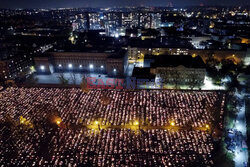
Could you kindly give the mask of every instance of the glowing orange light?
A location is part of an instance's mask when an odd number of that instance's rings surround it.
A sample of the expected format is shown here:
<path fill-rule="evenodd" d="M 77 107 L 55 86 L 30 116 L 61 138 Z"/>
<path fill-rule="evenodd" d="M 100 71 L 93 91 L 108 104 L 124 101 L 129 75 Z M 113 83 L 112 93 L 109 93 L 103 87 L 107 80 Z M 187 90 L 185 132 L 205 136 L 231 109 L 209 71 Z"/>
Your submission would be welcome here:
<path fill-rule="evenodd" d="M 175 122 L 173 121 L 171 122 L 170 123 L 171 126 L 175 126 Z"/>
<path fill-rule="evenodd" d="M 61 121 L 57 120 L 56 123 L 58 125 L 62 124 L 61 123 Z"/>
<path fill-rule="evenodd" d="M 55 117 L 53 122 L 57 124 L 58 126 L 61 125 L 62 121 L 63 120 L 59 117 Z"/>
<path fill-rule="evenodd" d="M 140 122 L 136 121 L 135 120 L 134 125 L 139 125 L 139 123 Z"/>

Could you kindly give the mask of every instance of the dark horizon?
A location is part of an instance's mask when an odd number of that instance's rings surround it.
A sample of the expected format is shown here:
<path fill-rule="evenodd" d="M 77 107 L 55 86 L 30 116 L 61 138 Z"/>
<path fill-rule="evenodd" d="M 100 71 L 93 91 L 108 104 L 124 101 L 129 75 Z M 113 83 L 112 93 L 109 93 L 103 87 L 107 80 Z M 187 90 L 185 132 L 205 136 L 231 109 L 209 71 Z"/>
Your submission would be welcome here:
<path fill-rule="evenodd" d="M 8 1 L 0 0 L 1 8 L 8 8 L 12 9 L 19 8 L 27 9 L 38 8 L 47 8 L 45 9 L 52 8 L 85 8 L 89 7 L 91 8 L 112 7 L 141 7 L 139 6 L 146 7 L 167 7 L 171 6 L 176 7 L 180 7 L 201 6 L 224 6 L 228 7 L 237 6 L 248 6 L 250 5 L 248 1 L 249 0 L 245 0 L 235 1 L 231 0 L 227 1 L 227 0 L 218 1 L 214 0 L 210 1 L 206 0 L 200 0 L 202 1 L 194 0 L 189 1 L 187 0 L 165 1 L 164 2 L 160 0 L 132 0 L 124 1 L 108 0 L 104 1 L 98 0 L 92 0 L 91 2 L 84 0 L 73 0 L 69 1 L 65 0 L 60 1 L 48 0 L 35 0 L 37 1 L 27 0 L 22 1 L 16 0 L 10 0 Z"/>

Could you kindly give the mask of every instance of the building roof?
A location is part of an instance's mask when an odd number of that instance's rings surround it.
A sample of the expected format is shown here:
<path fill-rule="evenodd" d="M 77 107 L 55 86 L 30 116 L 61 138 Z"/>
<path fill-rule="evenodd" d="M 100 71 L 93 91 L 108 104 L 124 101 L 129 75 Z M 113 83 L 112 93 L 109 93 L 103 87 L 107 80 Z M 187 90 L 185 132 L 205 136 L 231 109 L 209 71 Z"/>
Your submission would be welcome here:
<path fill-rule="evenodd" d="M 155 62 L 151 64 L 151 67 L 155 67 L 153 68 L 160 67 L 176 67 L 181 65 L 187 68 L 205 68 L 205 64 L 200 56 L 193 57 L 189 55 L 160 55 L 155 58 Z"/>
<path fill-rule="evenodd" d="M 136 67 L 133 69 L 133 73 L 132 76 L 138 78 L 154 78 L 154 77 L 150 72 L 150 68 L 148 67 L 140 68 L 142 67 Z"/>
<path fill-rule="evenodd" d="M 79 57 L 98 58 L 109 58 L 116 59 L 123 58 L 125 56 L 126 52 L 126 50 L 118 50 L 120 51 L 114 50 L 108 50 L 101 52 L 102 51 L 97 51 L 91 50 L 93 51 L 84 52 L 76 51 L 64 52 L 66 51 L 58 52 L 47 52 L 36 57 L 48 57 L 52 56 L 61 57 L 77 57 L 81 56 Z"/>

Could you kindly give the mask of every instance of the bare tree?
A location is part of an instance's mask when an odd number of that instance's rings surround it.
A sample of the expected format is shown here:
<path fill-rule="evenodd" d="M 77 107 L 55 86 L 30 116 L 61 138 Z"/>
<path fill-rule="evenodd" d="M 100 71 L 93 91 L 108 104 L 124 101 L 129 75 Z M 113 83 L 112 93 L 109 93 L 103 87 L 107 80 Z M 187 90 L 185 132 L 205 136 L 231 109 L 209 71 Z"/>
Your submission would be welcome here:
<path fill-rule="evenodd" d="M 66 79 L 63 73 L 60 73 L 58 76 L 58 78 L 61 84 L 63 85 L 67 85 L 68 83 L 68 79 Z"/>
<path fill-rule="evenodd" d="M 26 80 L 26 83 L 32 85 L 37 84 L 38 80 L 39 79 L 35 76 L 33 75 L 35 74 L 31 74 Z"/>
<path fill-rule="evenodd" d="M 177 89 L 180 83 L 180 72 L 176 70 L 172 70 L 174 71 L 170 71 L 170 76 L 173 82 L 171 82 L 175 85 L 175 89 Z"/>
<path fill-rule="evenodd" d="M 188 76 L 189 82 L 188 83 L 190 88 L 192 89 L 197 86 L 201 86 L 199 85 L 199 81 L 196 74 L 192 73 L 191 72 Z"/>
<path fill-rule="evenodd" d="M 83 75 L 81 85 L 80 83 L 80 88 L 81 88 L 83 92 L 88 93 L 89 91 L 88 85 L 86 84 L 88 84 L 87 81 L 87 75 Z"/>
<path fill-rule="evenodd" d="M 167 83 L 173 84 L 175 85 L 175 89 L 177 89 L 180 83 L 180 72 L 174 69 L 175 70 L 168 70 L 162 69 L 164 70 L 160 70 L 159 72 L 161 79 L 162 77 L 162 82 L 166 84 Z"/>
<path fill-rule="evenodd" d="M 211 115 L 212 118 L 210 124 L 210 134 L 214 137 L 218 136 L 219 133 L 220 135 L 221 128 L 219 122 L 220 124 L 220 115 L 221 117 L 220 110 L 220 106 L 219 108 L 218 104 L 214 104 L 216 105 L 212 107 L 208 106 L 207 109 Z"/>
<path fill-rule="evenodd" d="M 70 77 L 74 86 L 75 84 L 76 86 L 77 82 L 76 74 L 72 72 L 71 74 L 70 72 Z"/>

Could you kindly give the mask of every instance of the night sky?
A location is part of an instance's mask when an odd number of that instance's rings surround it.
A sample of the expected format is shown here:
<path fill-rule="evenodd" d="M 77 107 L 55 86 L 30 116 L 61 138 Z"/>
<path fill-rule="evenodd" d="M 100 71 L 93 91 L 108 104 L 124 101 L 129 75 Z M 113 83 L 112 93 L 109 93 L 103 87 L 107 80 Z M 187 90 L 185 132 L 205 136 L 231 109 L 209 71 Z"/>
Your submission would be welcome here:
<path fill-rule="evenodd" d="M 171 1 L 174 6 L 181 7 L 197 5 L 203 4 L 206 5 L 219 5 L 223 6 L 234 5 L 232 6 L 238 5 L 236 6 L 243 5 L 250 5 L 250 0 L 0 0 L 0 8 L 48 8 L 69 7 L 112 7 L 117 6 L 115 7 L 132 6 L 167 6 Z"/>

